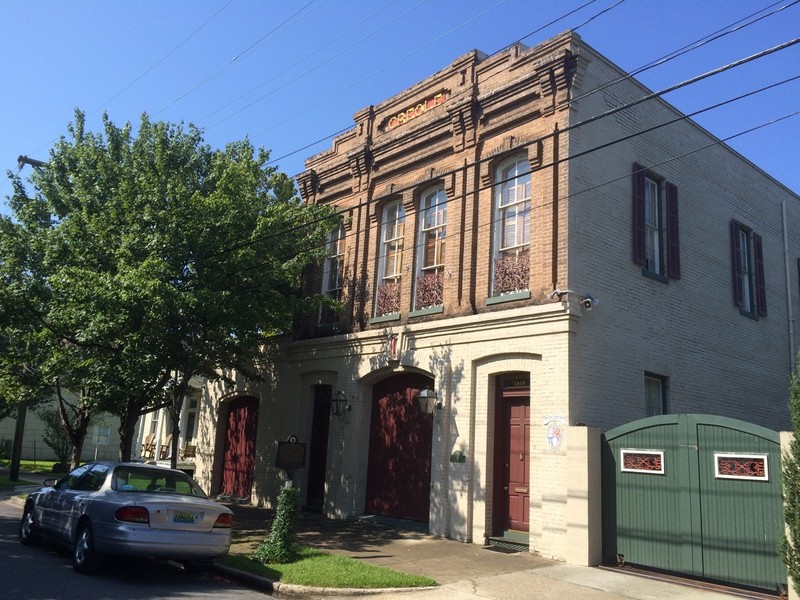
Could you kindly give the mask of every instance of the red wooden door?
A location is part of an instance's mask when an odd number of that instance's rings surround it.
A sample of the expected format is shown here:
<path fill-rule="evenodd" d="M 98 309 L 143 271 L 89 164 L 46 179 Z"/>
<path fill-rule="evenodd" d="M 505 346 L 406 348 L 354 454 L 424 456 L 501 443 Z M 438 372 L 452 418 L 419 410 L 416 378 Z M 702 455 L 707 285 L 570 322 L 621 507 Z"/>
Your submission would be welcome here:
<path fill-rule="evenodd" d="M 430 378 L 415 374 L 406 374 L 389 378 L 375 385 L 373 391 L 368 472 L 366 491 L 366 511 L 370 513 L 427 522 L 429 518 L 430 502 L 430 481 L 432 438 L 432 417 L 422 412 L 416 399 L 417 392 L 432 385 Z"/>
<path fill-rule="evenodd" d="M 530 474 L 529 455 L 530 425 L 530 408 L 528 399 L 514 398 L 507 402 L 508 425 L 508 453 L 507 457 L 508 481 L 507 504 L 507 518 L 506 529 L 529 531 Z"/>
<path fill-rule="evenodd" d="M 243 397 L 232 400 L 229 405 L 227 423 L 221 493 L 249 499 L 251 494 L 255 459 L 255 450 L 258 416 L 258 399 L 254 397 Z"/>

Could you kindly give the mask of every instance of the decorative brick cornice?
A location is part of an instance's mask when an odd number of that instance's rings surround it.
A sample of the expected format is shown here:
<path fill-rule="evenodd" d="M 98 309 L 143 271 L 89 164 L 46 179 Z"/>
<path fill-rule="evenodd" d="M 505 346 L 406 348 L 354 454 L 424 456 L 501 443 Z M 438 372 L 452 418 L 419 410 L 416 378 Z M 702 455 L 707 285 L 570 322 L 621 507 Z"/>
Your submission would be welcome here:
<path fill-rule="evenodd" d="M 453 133 L 453 141 L 454 151 L 460 151 L 467 147 L 474 145 L 476 137 L 476 128 L 480 107 L 474 95 L 469 95 L 453 102 L 448 107 L 448 113 L 450 120 Z"/>
<path fill-rule="evenodd" d="M 360 191 L 365 178 L 368 174 L 372 165 L 372 154 L 370 148 L 370 140 L 367 138 L 366 144 L 347 153 L 348 162 L 353 180 L 353 187 L 355 191 Z"/>
<path fill-rule="evenodd" d="M 296 180 L 303 200 L 308 203 L 312 203 L 319 187 L 319 179 L 315 170 L 313 169 L 309 169 L 296 176 Z"/>

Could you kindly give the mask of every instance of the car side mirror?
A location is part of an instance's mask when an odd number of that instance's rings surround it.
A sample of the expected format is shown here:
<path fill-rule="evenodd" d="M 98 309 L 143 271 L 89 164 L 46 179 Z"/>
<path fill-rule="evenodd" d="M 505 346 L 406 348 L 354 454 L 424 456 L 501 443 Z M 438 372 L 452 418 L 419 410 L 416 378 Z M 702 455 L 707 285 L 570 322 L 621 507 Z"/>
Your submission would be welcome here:
<path fill-rule="evenodd" d="M 43 485 L 46 487 L 52 487 L 56 485 L 57 481 L 57 479 L 53 478 L 49 478 L 45 480 L 44 479 Z"/>

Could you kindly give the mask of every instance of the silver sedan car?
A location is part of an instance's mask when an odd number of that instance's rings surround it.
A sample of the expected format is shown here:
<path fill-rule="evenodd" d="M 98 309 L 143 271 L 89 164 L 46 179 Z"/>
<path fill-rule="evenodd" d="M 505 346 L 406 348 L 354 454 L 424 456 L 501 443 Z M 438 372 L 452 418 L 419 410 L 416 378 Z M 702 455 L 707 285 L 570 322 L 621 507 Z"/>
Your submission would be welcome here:
<path fill-rule="evenodd" d="M 57 481 L 47 480 L 44 487 L 29 494 L 26 500 L 19 530 L 20 543 L 28 545 L 37 542 L 44 533 L 71 545 L 73 568 L 80 573 L 92 572 L 101 555 L 124 555 L 178 560 L 188 569 L 197 569 L 228 553 L 231 541 L 232 513 L 228 508 L 209 499 L 196 482 L 184 472 L 140 463 L 96 462 L 83 465 Z"/>

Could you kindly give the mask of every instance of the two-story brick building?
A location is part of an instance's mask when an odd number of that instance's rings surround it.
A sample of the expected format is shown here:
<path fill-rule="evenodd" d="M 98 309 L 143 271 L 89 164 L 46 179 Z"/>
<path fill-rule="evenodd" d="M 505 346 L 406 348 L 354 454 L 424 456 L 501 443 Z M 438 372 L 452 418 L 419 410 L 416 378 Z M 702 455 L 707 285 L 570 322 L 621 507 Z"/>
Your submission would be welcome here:
<path fill-rule="evenodd" d="M 489 57 L 475 50 L 398 95 L 356 113 L 354 128 L 335 138 L 330 149 L 308 159 L 297 179 L 304 201 L 336 206 L 343 224 L 331 233 L 329 258 L 306 281 L 306 293 L 323 293 L 341 302 L 341 311 L 326 310 L 300 318 L 294 335 L 281 338 L 265 358 L 264 382 L 208 388 L 199 415 L 197 477 L 213 490 L 271 503 L 282 481 L 275 463 L 278 443 L 292 435 L 306 445 L 305 467 L 293 472 L 303 503 L 335 518 L 370 513 L 427 522 L 431 533 L 476 543 L 504 535 L 529 542 L 531 549 L 559 559 L 567 556 L 573 463 L 585 426 L 603 431 L 645 416 L 666 413 L 717 413 L 777 429 L 788 429 L 787 386 L 796 350 L 800 240 L 800 198 L 658 97 L 638 102 L 652 93 L 569 31 L 529 49 L 518 45 Z M 429 414 L 421 408 L 420 393 L 436 397 Z"/>

